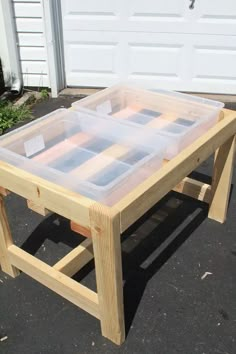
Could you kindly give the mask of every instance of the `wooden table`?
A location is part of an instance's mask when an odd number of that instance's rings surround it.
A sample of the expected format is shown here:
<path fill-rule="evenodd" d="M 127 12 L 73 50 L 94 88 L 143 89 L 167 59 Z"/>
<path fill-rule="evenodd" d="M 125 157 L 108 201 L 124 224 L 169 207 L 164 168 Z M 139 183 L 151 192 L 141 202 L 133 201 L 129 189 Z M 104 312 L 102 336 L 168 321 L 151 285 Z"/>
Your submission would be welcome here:
<path fill-rule="evenodd" d="M 225 222 L 231 183 L 234 155 L 236 127 L 236 112 L 228 110 L 223 110 L 218 123 L 200 138 L 144 181 L 111 207 L 106 206 L 40 178 L 4 162 L 0 162 L 0 201 L 0 263 L 3 271 L 14 278 L 22 271 L 86 311 L 100 320 L 102 334 L 118 345 L 125 340 L 121 252 L 121 240 L 120 235 L 156 203 L 171 190 L 179 192 L 209 203 L 209 212 L 208 217 L 222 223 Z M 59 214 L 70 220 L 72 228 L 88 238 L 52 267 L 14 245 L 9 227 L 3 199 L 9 190 L 27 199 L 29 207 L 38 212 L 45 215 L 48 210 Z M 94 257 L 95 262 L 97 293 L 70 278 Z M 210 185 L 186 177 L 192 171 L 215 152 L 212 184 Z"/>

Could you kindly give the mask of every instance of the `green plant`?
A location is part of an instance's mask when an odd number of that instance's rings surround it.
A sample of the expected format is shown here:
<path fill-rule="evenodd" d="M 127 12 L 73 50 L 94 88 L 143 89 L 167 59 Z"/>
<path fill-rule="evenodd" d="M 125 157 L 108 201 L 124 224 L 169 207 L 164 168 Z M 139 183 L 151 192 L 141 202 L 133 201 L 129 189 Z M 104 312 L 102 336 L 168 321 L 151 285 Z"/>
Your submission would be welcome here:
<path fill-rule="evenodd" d="M 6 129 L 10 128 L 15 124 L 28 118 L 31 118 L 31 113 L 30 109 L 26 106 L 22 105 L 23 106 L 15 106 L 11 103 L 7 102 L 0 102 L 0 134 L 4 133 Z"/>
<path fill-rule="evenodd" d="M 41 99 L 44 100 L 48 99 L 49 98 L 49 94 L 47 90 L 48 89 L 42 89 L 40 92 Z"/>

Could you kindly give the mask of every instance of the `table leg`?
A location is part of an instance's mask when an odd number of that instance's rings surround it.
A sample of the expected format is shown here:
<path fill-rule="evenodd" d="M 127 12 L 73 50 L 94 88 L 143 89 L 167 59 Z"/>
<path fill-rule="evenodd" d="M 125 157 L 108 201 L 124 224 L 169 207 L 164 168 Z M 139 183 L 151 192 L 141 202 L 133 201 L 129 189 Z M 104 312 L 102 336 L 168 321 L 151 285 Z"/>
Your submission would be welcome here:
<path fill-rule="evenodd" d="M 98 207 L 95 205 L 91 211 L 91 217 L 92 235 L 94 255 L 97 286 L 102 334 L 116 344 L 120 344 L 124 341 L 125 337 L 123 300 L 122 264 L 120 230 L 120 215 L 112 213 L 108 208 Z"/>
<path fill-rule="evenodd" d="M 0 195 L 0 263 L 2 270 L 3 271 L 9 275 L 13 277 L 16 277 L 20 273 L 18 269 L 16 267 L 12 266 L 9 258 L 8 251 L 8 247 L 13 244 L 12 238 L 9 226 L 5 209 L 4 205 L 4 201 L 2 197 Z"/>
<path fill-rule="evenodd" d="M 222 223 L 225 222 L 228 206 L 229 197 L 231 186 L 233 167 L 234 165 L 235 135 L 228 140 L 216 151 L 215 156 L 213 172 L 212 186 L 211 191 L 211 199 L 210 201 L 208 217 Z"/>

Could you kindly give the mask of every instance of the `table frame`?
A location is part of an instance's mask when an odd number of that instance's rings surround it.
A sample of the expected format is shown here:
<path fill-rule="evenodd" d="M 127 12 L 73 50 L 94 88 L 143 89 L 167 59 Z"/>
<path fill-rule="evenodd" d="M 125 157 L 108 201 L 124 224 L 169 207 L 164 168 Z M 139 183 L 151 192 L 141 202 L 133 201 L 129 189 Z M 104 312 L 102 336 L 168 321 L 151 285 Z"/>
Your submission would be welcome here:
<path fill-rule="evenodd" d="M 226 218 L 231 183 L 234 158 L 236 126 L 236 112 L 224 109 L 221 113 L 218 123 L 202 136 L 129 193 L 113 206 L 109 207 L 61 187 L 6 163 L 0 161 L 0 264 L 3 271 L 14 278 L 22 271 L 100 320 L 102 334 L 118 345 L 125 341 L 121 247 L 121 240 L 120 235 L 165 195 L 172 190 L 188 195 L 202 201 L 209 203 L 209 212 L 208 217 L 222 223 Z M 84 241 L 53 266 L 50 266 L 16 246 L 13 242 L 4 205 L 4 198 L 9 190 L 27 199 L 30 208 L 45 216 L 48 210 L 59 214 L 70 220 L 72 229 L 87 237 Z M 94 257 L 95 263 L 97 293 L 70 278 Z M 212 183 L 211 185 L 186 177 L 213 153 L 215 154 Z"/>

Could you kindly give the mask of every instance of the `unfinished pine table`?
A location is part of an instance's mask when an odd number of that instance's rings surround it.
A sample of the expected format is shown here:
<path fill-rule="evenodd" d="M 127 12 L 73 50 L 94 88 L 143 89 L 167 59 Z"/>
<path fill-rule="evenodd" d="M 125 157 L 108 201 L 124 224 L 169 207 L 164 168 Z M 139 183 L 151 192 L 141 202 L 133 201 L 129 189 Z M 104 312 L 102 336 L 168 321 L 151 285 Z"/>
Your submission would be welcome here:
<path fill-rule="evenodd" d="M 121 251 L 121 234 L 172 189 L 210 204 L 208 217 L 222 223 L 226 220 L 226 216 L 233 168 L 236 127 L 236 112 L 223 109 L 219 121 L 206 133 L 158 170 L 123 197 L 111 207 L 106 206 L 40 178 L 4 162 L 0 162 L 0 263 L 3 271 L 14 278 L 22 271 L 100 320 L 102 335 L 108 338 L 116 344 L 121 344 L 125 338 Z M 84 241 L 53 266 L 48 265 L 15 245 L 12 239 L 3 199 L 11 191 L 27 199 L 28 207 L 45 216 L 48 210 L 57 213 L 70 220 L 72 229 L 87 237 Z M 97 293 L 70 278 L 90 261 L 94 256 L 97 287 Z M 212 184 L 209 185 L 187 177 L 194 169 L 209 157 L 213 153 L 215 153 Z"/>

